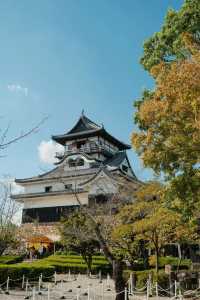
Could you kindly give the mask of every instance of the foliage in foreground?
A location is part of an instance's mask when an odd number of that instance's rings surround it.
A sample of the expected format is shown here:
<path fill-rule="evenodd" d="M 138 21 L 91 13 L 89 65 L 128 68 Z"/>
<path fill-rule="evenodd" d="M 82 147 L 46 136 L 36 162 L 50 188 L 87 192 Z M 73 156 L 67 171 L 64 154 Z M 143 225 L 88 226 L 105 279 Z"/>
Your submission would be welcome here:
<path fill-rule="evenodd" d="M 136 120 L 140 128 L 140 132 L 134 132 L 132 139 L 133 144 L 137 152 L 142 159 L 145 166 L 151 168 L 158 174 L 163 173 L 169 182 L 165 200 L 174 209 L 182 213 L 184 219 L 190 218 L 199 212 L 200 194 L 200 175 L 199 168 L 200 158 L 199 154 L 200 144 L 200 46 L 196 44 L 188 34 L 181 36 L 187 50 L 187 58 L 180 61 L 175 61 L 168 64 L 163 62 L 151 69 L 151 73 L 154 77 L 156 82 L 155 90 L 144 97 L 142 101 L 136 103 L 137 109 Z"/>

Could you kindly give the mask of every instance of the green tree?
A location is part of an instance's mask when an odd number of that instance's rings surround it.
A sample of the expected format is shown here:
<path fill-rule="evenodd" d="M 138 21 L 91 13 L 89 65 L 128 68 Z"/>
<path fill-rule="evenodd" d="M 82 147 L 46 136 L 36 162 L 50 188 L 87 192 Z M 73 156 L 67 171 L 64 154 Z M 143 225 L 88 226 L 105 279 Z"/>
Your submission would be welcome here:
<path fill-rule="evenodd" d="M 136 201 L 131 205 L 125 206 L 115 218 L 119 218 L 123 225 L 118 225 L 114 230 L 114 234 L 117 234 L 119 238 L 125 237 L 125 240 L 127 249 L 140 241 L 146 241 L 145 246 L 154 250 L 156 259 L 156 272 L 158 272 L 159 264 L 159 258 L 161 250 L 165 245 L 176 242 L 180 243 L 185 242 L 194 241 L 196 237 L 195 233 L 196 227 L 195 222 L 182 222 L 181 215 L 175 211 L 169 209 L 165 206 L 165 202 L 163 201 L 164 187 L 157 182 L 151 182 L 146 184 L 136 192 Z M 132 240 L 126 238 L 127 236 L 135 237 Z M 123 235 L 118 234 L 122 230 Z M 126 227 L 124 224 L 125 221 Z"/>
<path fill-rule="evenodd" d="M 200 44 L 200 0 L 185 0 L 182 6 L 178 12 L 170 8 L 167 13 L 163 24 L 159 32 L 154 33 L 150 38 L 146 40 L 143 47 L 144 51 L 143 55 L 141 59 L 141 63 L 146 70 L 150 71 L 152 67 L 162 62 L 170 62 L 174 60 L 185 58 L 187 51 L 184 46 L 181 39 L 181 34 L 186 32 L 191 34 L 195 41 Z"/>
<path fill-rule="evenodd" d="M 92 229 L 91 223 L 87 216 L 80 211 L 74 213 L 68 218 L 63 220 L 62 225 L 60 226 L 62 241 L 65 246 L 73 251 L 79 252 L 87 265 L 88 274 L 90 271 L 91 273 L 92 261 L 92 257 L 99 248 L 99 244 L 96 238 L 95 234 Z"/>

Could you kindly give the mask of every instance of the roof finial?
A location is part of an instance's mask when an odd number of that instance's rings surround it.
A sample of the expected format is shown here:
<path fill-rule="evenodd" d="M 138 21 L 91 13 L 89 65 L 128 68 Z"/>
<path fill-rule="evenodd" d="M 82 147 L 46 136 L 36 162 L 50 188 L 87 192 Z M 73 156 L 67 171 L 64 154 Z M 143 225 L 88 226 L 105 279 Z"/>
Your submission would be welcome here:
<path fill-rule="evenodd" d="M 102 123 L 101 122 L 101 127 L 104 128 L 104 124 Z"/>
<path fill-rule="evenodd" d="M 84 116 L 84 109 L 82 109 L 81 115 Z"/>

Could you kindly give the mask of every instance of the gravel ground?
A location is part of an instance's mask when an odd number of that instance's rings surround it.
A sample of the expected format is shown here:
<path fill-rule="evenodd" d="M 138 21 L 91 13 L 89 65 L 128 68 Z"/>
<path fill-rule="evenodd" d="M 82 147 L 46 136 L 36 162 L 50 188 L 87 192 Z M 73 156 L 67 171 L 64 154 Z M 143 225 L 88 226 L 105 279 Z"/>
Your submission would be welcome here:
<path fill-rule="evenodd" d="M 58 275 L 56 280 L 60 281 L 56 284 L 53 282 L 46 283 L 48 282 L 43 283 L 41 290 L 41 295 L 38 294 L 38 283 L 33 283 L 32 282 L 27 295 L 25 290 L 20 289 L 10 290 L 9 295 L 7 295 L 0 289 L 0 300 L 22 300 L 28 295 L 30 300 L 56 300 L 60 299 L 77 300 L 114 300 L 115 298 L 114 288 L 113 281 L 104 279 L 101 283 L 98 278 L 94 277 L 89 278 L 83 275 L 78 276 L 77 280 L 74 280 L 73 275 L 69 277 L 69 275 Z M 146 295 L 144 294 L 139 295 L 129 296 L 130 300 L 146 300 Z M 171 299 L 164 297 L 159 297 L 159 299 L 166 300 Z M 150 299 L 154 299 L 158 300 L 158 298 L 151 297 Z M 48 285 L 49 287 L 49 299 L 48 296 Z M 33 292 L 33 288 L 35 291 L 35 298 Z M 89 291 L 89 296 L 87 295 Z"/>

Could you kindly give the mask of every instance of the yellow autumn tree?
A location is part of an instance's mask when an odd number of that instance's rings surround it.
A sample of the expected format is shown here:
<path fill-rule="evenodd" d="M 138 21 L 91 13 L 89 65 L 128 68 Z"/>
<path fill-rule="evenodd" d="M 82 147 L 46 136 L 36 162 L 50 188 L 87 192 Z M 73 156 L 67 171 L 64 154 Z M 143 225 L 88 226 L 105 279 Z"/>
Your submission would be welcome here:
<path fill-rule="evenodd" d="M 199 202 L 200 180 L 199 168 L 200 158 L 200 51 L 199 46 L 194 43 L 189 35 L 185 33 L 183 40 L 186 46 L 187 52 L 186 59 L 169 63 L 161 63 L 155 66 L 151 69 L 151 73 L 155 79 L 155 90 L 144 97 L 143 101 L 137 103 L 136 119 L 140 130 L 132 134 L 132 143 L 138 153 L 141 157 L 146 167 L 151 167 L 155 172 L 159 174 L 163 172 L 170 183 L 169 188 L 170 199 L 173 195 L 174 200 L 181 205 L 181 211 L 191 215 Z"/>

